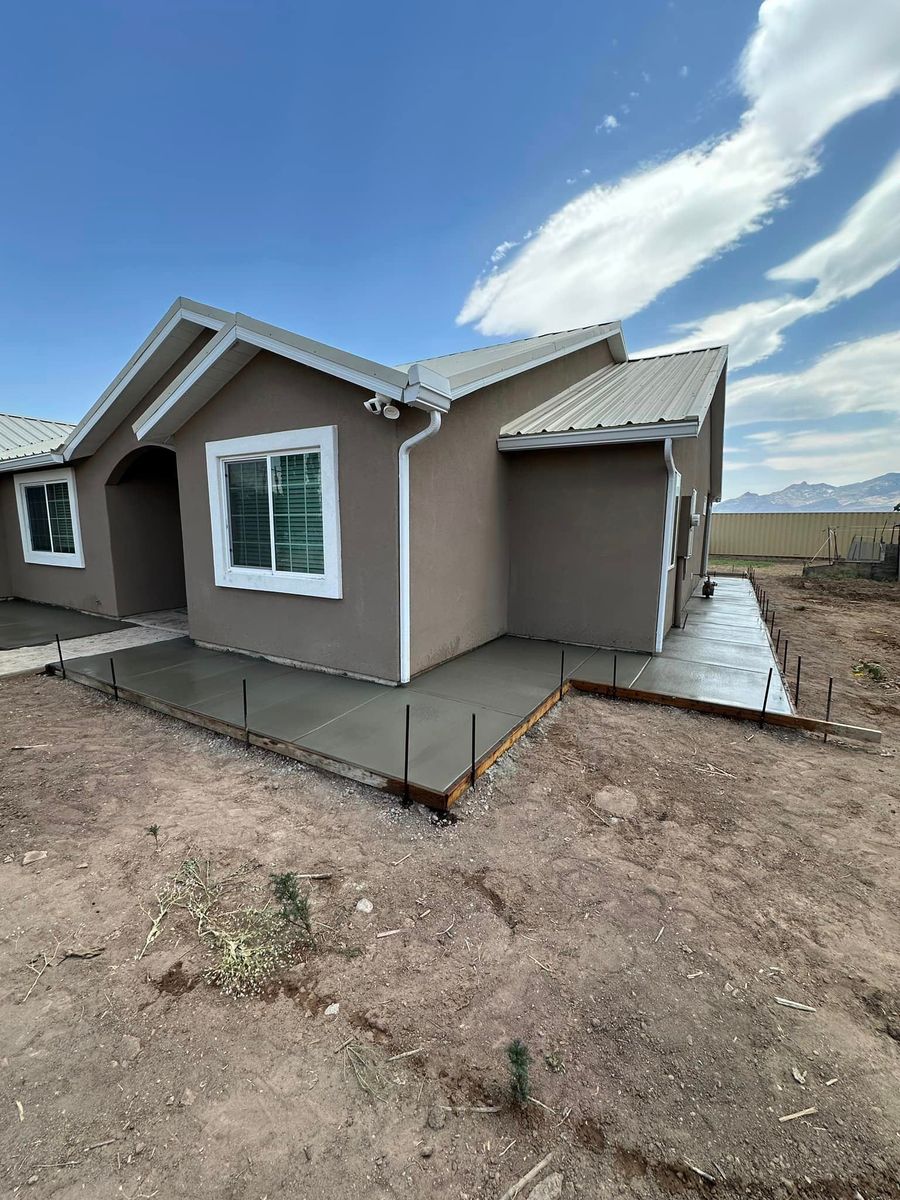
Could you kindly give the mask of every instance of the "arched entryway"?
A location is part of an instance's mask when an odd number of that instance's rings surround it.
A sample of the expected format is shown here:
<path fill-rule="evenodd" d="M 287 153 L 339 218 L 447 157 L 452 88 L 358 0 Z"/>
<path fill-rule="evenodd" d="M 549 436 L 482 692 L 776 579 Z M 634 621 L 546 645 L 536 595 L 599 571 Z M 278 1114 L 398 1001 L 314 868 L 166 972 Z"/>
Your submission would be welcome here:
<path fill-rule="evenodd" d="M 120 461 L 107 480 L 106 493 L 112 562 L 119 615 L 183 607 L 186 603 L 184 562 L 176 458 L 173 450 L 158 445 L 137 448 Z"/>

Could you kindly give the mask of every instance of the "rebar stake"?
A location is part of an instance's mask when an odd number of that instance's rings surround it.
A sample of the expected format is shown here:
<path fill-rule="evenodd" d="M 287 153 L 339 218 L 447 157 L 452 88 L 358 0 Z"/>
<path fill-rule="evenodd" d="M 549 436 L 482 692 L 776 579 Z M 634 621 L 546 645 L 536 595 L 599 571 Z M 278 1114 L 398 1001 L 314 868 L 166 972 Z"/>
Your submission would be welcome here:
<path fill-rule="evenodd" d="M 118 702 L 119 698 L 114 661 L 113 657 L 110 657 L 109 662 L 110 666 L 111 680 L 115 700 Z"/>
<path fill-rule="evenodd" d="M 767 683 L 759 720 L 759 726 L 763 728 L 765 714 L 769 695 L 773 671 L 774 668 L 770 667 L 768 671 Z"/>
<path fill-rule="evenodd" d="M 789 639 L 785 636 L 782 670 L 783 674 L 786 676 Z"/>
<path fill-rule="evenodd" d="M 829 678 L 826 708 L 826 714 L 825 718 L 826 722 L 830 721 L 832 703 L 833 681 L 833 677 Z M 827 742 L 828 734 L 827 729 L 824 734 L 824 741 Z"/>
<path fill-rule="evenodd" d="M 560 674 L 559 693 L 559 700 L 561 701 L 563 693 L 563 689 L 565 674 L 565 649 L 563 648 L 561 652 Z"/>
<path fill-rule="evenodd" d="M 63 679 L 66 679 L 66 671 L 61 646 L 59 635 L 57 633 L 55 637 L 58 653 L 61 675 Z"/>
<path fill-rule="evenodd" d="M 795 709 L 798 705 L 800 692 L 800 682 L 802 657 L 798 655 L 797 662 L 796 679 L 795 686 L 794 703 Z"/>
<path fill-rule="evenodd" d="M 246 678 L 242 678 L 242 695 L 243 717 L 243 726 L 244 730 L 245 744 L 249 746 L 248 704 L 247 687 L 247 683 Z"/>
<path fill-rule="evenodd" d="M 476 785 L 476 715 L 473 711 L 471 725 L 471 787 L 474 789 Z"/>
<path fill-rule="evenodd" d="M 404 787 L 404 799 L 408 804 L 409 800 L 409 784 L 408 779 L 409 763 L 410 723 L 410 705 L 406 703 L 405 720 L 404 764 L 404 773 L 403 777 Z"/>
<path fill-rule="evenodd" d="M 612 687 L 612 694 L 614 699 L 617 698 L 617 654 L 614 653 Z"/>

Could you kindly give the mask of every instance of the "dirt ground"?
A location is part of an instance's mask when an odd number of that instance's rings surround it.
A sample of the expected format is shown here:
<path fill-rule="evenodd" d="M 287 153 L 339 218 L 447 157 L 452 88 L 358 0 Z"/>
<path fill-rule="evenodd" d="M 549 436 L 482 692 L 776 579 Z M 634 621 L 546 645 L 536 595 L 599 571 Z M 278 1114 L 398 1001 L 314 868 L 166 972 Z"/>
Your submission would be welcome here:
<path fill-rule="evenodd" d="M 900 588 L 859 582 L 802 586 L 795 567 L 762 570 L 793 653 L 803 654 L 802 710 L 821 713 L 828 674 L 835 676 L 835 718 L 882 728 L 885 742 L 874 749 L 668 709 L 571 694 L 464 799 L 451 826 L 364 789 L 46 676 L 0 683 L 0 1029 L 0 1191 L 5 1195 L 108 1198 L 438 1197 L 497 1200 L 534 1165 L 553 1155 L 521 1197 L 682 1197 L 900 1197 L 900 887 L 898 737 L 900 730 Z M 331 875 L 307 883 L 319 944 L 258 998 L 228 998 L 203 978 L 208 956 L 186 914 L 173 913 L 143 958 L 157 888 L 193 853 L 224 873 L 253 862 L 262 885 L 271 870 Z M 516 1037 L 531 1050 L 530 1104 L 512 1108 L 504 1049 Z M 884 682 L 852 674 L 862 659 L 882 664 Z M 375 1097 L 361 1087 L 352 1063 L 367 1063 Z M 777 1005 L 776 996 L 813 1007 L 814 1012 Z M 27 851 L 47 856 L 23 867 Z M 159 825 L 159 850 L 146 828 Z"/>

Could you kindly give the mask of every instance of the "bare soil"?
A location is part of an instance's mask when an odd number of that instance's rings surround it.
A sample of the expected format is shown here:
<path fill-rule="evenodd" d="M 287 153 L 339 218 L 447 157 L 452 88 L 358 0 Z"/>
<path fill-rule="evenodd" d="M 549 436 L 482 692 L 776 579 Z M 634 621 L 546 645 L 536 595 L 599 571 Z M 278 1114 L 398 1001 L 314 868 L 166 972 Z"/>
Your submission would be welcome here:
<path fill-rule="evenodd" d="M 539 1179 L 561 1172 L 563 1197 L 887 1197 L 900 1195 L 900 939 L 898 895 L 900 606 L 897 587 L 854 580 L 803 585 L 794 567 L 762 571 L 792 649 L 803 656 L 801 710 L 821 712 L 828 675 L 835 676 L 834 717 L 883 729 L 884 745 L 874 749 L 663 708 L 570 694 L 459 804 L 456 824 L 436 824 L 426 811 L 51 678 L 32 677 L 0 683 L 0 1028 L 0 1191 L 9 1195 L 84 1197 L 496 1197 L 551 1152 Z M 184 913 L 173 913 L 143 958 L 157 888 L 194 852 L 224 873 L 250 861 L 262 889 L 271 870 L 331 874 L 307 883 L 319 944 L 256 998 L 229 998 L 205 980 L 208 952 Z M 504 1048 L 516 1036 L 531 1049 L 531 1105 L 511 1107 Z M 359 1085 L 347 1047 L 371 1067 L 376 1097 Z M 852 674 L 860 660 L 880 662 L 885 682 Z M 776 1004 L 776 996 L 811 1006 L 813 1013 Z M 159 824 L 159 851 L 146 827 Z M 27 851 L 47 856 L 23 867 Z"/>

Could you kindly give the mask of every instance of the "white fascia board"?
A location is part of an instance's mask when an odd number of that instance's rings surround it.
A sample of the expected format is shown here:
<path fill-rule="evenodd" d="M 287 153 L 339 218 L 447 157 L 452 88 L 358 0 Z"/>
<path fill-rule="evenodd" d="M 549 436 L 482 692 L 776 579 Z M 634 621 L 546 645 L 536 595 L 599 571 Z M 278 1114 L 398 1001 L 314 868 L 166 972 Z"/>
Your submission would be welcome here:
<path fill-rule="evenodd" d="M 230 314 L 179 298 L 82 420 L 64 444 L 64 455 L 66 462 L 74 457 L 79 446 L 96 425 L 111 409 L 130 382 L 162 346 L 167 339 L 183 321 L 218 331 L 227 323 Z"/>
<path fill-rule="evenodd" d="M 64 463 L 64 455 L 59 452 L 43 452 L 33 455 L 0 461 L 0 472 L 17 472 L 39 467 Z"/>
<path fill-rule="evenodd" d="M 454 389 L 451 398 L 455 400 L 470 393 L 581 350 L 598 342 L 610 340 L 610 348 L 616 361 L 627 361 L 627 351 L 625 347 L 620 325 L 617 323 L 603 332 L 587 336 L 582 341 L 549 351 L 544 354 L 483 377 Z M 616 357 L 620 352 L 624 357 Z"/>
<path fill-rule="evenodd" d="M 298 336 L 279 336 L 281 331 L 270 333 L 259 328 L 258 323 L 246 324 L 239 313 L 236 328 L 237 340 L 308 366 L 396 400 L 401 400 L 406 379 L 403 373 Z"/>
<path fill-rule="evenodd" d="M 497 444 L 500 451 L 507 452 L 521 450 L 552 449 L 602 445 L 628 444 L 657 441 L 673 438 L 697 437 L 699 432 L 699 423 L 692 419 L 679 422 L 659 423 L 650 425 L 523 435 L 509 435 L 498 437 Z"/>
<path fill-rule="evenodd" d="M 147 411 L 141 415 L 132 427 L 138 441 L 142 441 L 158 430 L 159 426 L 176 407 L 186 393 L 218 359 L 236 343 L 236 328 L 233 322 L 228 328 L 222 328 L 200 353 L 169 386 Z M 187 413 L 184 418 L 164 431 L 168 434 L 173 433 L 193 413 Z"/>

